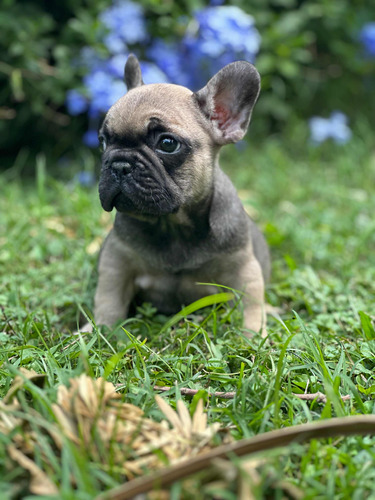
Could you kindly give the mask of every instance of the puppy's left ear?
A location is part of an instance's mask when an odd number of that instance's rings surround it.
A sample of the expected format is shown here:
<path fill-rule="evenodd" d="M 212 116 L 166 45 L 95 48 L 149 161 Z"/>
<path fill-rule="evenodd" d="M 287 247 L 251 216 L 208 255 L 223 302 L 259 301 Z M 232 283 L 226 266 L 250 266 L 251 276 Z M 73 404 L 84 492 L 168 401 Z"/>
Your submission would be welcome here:
<path fill-rule="evenodd" d="M 134 54 L 130 54 L 126 62 L 124 72 L 124 78 L 128 91 L 132 89 L 140 86 L 144 84 L 142 77 L 141 69 L 139 62 L 137 58 Z"/>
<path fill-rule="evenodd" d="M 210 79 L 206 86 L 194 94 L 194 97 L 205 117 L 210 121 L 215 142 L 221 145 L 236 142 L 243 138 L 249 125 L 252 111 L 258 97 L 260 89 L 260 77 L 258 72 L 253 65 L 245 61 L 237 61 L 226 66 L 217 73 L 214 77 Z"/>

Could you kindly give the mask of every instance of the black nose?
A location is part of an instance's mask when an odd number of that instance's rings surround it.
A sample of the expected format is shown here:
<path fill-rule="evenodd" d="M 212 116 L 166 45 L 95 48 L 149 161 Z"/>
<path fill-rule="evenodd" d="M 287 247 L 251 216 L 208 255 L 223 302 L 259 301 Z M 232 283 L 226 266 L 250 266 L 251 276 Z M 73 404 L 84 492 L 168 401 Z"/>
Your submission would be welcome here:
<path fill-rule="evenodd" d="M 124 161 L 125 162 L 120 161 L 116 161 L 111 164 L 112 169 L 116 172 L 125 174 L 130 173 L 133 167 L 132 167 L 131 163 Z"/>

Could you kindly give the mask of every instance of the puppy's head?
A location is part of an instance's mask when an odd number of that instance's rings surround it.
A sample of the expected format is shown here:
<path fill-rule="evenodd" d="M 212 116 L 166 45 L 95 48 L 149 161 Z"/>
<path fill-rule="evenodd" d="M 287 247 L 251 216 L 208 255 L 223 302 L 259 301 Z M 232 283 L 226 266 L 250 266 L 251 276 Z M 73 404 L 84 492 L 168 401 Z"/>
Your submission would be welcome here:
<path fill-rule="evenodd" d="M 119 211 L 134 215 L 155 216 L 175 213 L 182 207 L 201 203 L 212 192 L 212 179 L 216 154 L 221 145 L 242 139 L 247 130 L 252 110 L 259 93 L 259 75 L 251 64 L 243 61 L 230 64 L 217 73 L 204 88 L 195 93 L 182 86 L 167 84 L 144 85 L 138 60 L 133 56 L 129 56 L 125 69 L 125 81 L 129 91 L 111 107 L 104 120 L 99 136 L 103 151 L 101 176 L 99 186 L 100 199 L 104 210 L 111 211 L 114 207 Z"/>

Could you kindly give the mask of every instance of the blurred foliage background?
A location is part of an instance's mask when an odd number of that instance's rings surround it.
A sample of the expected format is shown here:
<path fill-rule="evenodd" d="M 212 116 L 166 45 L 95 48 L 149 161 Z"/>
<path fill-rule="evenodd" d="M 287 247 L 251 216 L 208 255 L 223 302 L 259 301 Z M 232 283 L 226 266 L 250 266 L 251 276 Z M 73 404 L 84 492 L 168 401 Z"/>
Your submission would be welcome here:
<path fill-rule="evenodd" d="M 211 10 L 212 19 L 208 20 L 208 8 L 217 9 L 227 6 L 237 6 L 244 13 L 221 25 L 223 30 L 232 29 L 234 38 L 238 35 L 241 23 L 249 14 L 253 19 L 253 36 L 259 36 L 254 62 L 262 77 L 262 90 L 249 136 L 250 140 L 266 140 L 272 133 L 292 138 L 294 130 L 303 129 L 308 140 L 308 120 L 313 116 L 326 117 L 338 110 L 348 117 L 350 127 L 375 127 L 375 26 L 375 8 L 371 1 L 357 0 L 334 2 L 327 0 L 249 0 L 203 2 L 199 0 L 143 0 L 132 4 L 139 8 L 140 22 L 148 34 L 129 41 L 126 36 L 135 25 L 130 17 L 126 22 L 122 42 L 126 51 L 133 51 L 144 61 L 161 65 L 174 62 L 187 73 L 193 71 L 195 56 L 198 62 L 207 57 L 197 39 L 204 22 L 210 30 L 220 16 Z M 92 110 L 87 103 L 95 98 L 86 80 L 94 65 L 113 58 L 121 48 L 110 50 L 107 37 L 112 31 L 103 16 L 104 11 L 115 16 L 112 0 L 67 0 L 60 2 L 45 0 L 3 0 L 0 19 L 0 46 L 2 57 L 0 64 L 0 144 L 3 169 L 13 165 L 16 157 L 26 168 L 27 160 L 41 152 L 53 162 L 80 158 L 89 147 L 81 139 L 88 130 L 93 131 L 102 117 L 103 109 Z M 219 62 L 238 56 L 238 51 L 229 52 L 223 41 L 223 54 L 211 60 Z M 164 52 L 156 48 L 155 40 L 165 43 Z M 66 98 L 74 88 L 77 94 L 71 103 Z M 74 106 L 76 96 L 82 100 L 82 110 Z M 87 53 L 94 57 L 95 62 L 87 62 Z M 186 51 L 181 54 L 182 40 Z M 130 3 L 118 1 L 117 6 Z"/>

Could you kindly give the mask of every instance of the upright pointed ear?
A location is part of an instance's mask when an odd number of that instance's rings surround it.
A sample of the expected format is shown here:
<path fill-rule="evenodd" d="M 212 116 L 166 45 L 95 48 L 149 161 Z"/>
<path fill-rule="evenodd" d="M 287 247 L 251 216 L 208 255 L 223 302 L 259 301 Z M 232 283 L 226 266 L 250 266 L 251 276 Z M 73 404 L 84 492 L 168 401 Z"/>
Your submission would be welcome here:
<path fill-rule="evenodd" d="M 226 66 L 219 71 L 214 77 L 210 79 L 206 86 L 194 94 L 195 99 L 204 115 L 211 123 L 214 138 L 217 143 L 221 145 L 238 141 L 243 138 L 249 125 L 252 111 L 258 97 L 260 89 L 260 77 L 258 72 L 253 65 L 245 61 L 237 61 Z"/>
<path fill-rule="evenodd" d="M 140 66 L 139 62 L 137 58 L 134 54 L 130 54 L 125 65 L 124 78 L 128 91 L 132 89 L 140 86 L 144 84 L 142 79 L 142 75 Z"/>

